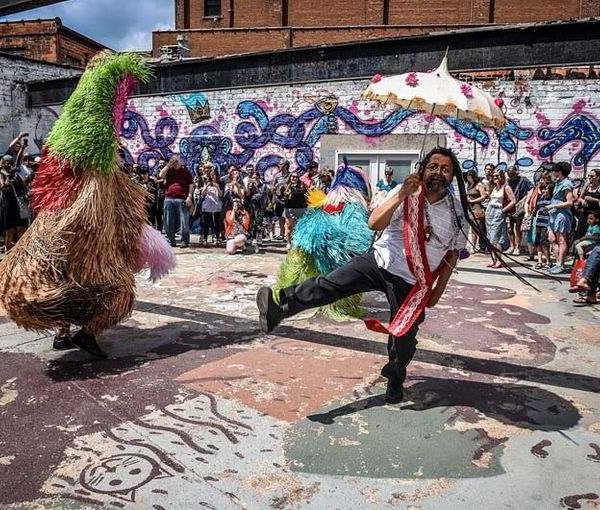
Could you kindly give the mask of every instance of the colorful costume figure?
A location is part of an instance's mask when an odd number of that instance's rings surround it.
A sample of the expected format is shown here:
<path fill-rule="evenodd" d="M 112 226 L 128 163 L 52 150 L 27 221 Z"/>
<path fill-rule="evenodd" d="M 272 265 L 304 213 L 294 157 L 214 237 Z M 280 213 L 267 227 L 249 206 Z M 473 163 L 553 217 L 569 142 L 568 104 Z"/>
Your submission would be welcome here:
<path fill-rule="evenodd" d="M 67 328 L 71 325 L 81 326 L 81 330 L 72 339 L 74 344 L 98 356 L 105 356 L 96 343 L 95 336 L 132 314 L 135 285 L 134 273 L 149 266 L 152 280 L 158 278 L 173 268 L 174 262 L 170 248 L 160 233 L 147 224 L 146 192 L 120 169 L 118 134 L 122 126 L 126 102 L 137 80 L 147 81 L 151 73 L 138 56 L 131 54 L 111 54 L 107 52 L 95 57 L 81 78 L 76 89 L 66 103 L 47 140 L 40 165 L 32 185 L 32 204 L 37 217 L 23 237 L 0 264 L 0 281 L 1 303 L 12 320 L 27 330 L 44 331 Z"/>
<path fill-rule="evenodd" d="M 368 177 L 363 170 L 349 166 L 345 162 L 337 171 L 328 195 L 318 189 L 311 190 L 308 195 L 308 210 L 296 225 L 293 235 L 292 248 L 280 269 L 277 281 L 273 289 L 275 297 L 279 295 L 279 290 L 302 282 L 310 278 L 326 274 L 345 265 L 355 255 L 365 253 L 372 244 L 373 232 L 368 225 L 367 199 L 371 197 Z M 357 294 L 319 308 L 323 314 L 336 320 L 343 320 L 364 315 L 360 306 L 361 295 Z"/>

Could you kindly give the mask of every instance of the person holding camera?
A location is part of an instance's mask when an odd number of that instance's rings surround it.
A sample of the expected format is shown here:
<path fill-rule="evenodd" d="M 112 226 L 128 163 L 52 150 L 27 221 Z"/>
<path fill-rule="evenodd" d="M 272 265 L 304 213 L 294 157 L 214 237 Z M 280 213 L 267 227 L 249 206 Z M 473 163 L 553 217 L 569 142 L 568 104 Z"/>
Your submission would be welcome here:
<path fill-rule="evenodd" d="M 31 211 L 29 203 L 28 189 L 25 181 L 18 172 L 25 151 L 28 145 L 27 133 L 21 133 L 11 144 L 7 153 L 0 161 L 0 232 L 4 237 L 6 254 L 11 250 L 26 230 L 31 219 Z M 16 159 L 10 154 L 17 148 Z"/>
<path fill-rule="evenodd" d="M 238 250 L 245 250 L 248 234 L 250 227 L 250 215 L 244 208 L 242 199 L 233 199 L 232 208 L 226 212 L 225 217 L 226 252 L 231 255 L 236 254 Z"/>
<path fill-rule="evenodd" d="M 210 231 L 213 238 L 213 244 L 217 243 L 221 237 L 222 213 L 223 203 L 222 198 L 223 194 L 220 185 L 215 169 L 211 166 L 207 166 L 204 173 L 201 178 L 201 186 L 199 190 L 199 200 L 201 212 L 203 220 L 203 228 L 204 244 L 208 244 L 208 235 Z"/>

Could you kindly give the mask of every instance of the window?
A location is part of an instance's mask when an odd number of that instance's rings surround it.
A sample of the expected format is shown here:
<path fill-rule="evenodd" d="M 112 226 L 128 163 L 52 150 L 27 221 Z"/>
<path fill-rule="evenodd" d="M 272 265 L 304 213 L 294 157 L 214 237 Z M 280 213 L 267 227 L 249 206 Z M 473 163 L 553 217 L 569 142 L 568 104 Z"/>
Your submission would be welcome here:
<path fill-rule="evenodd" d="M 337 152 L 337 159 L 338 165 L 342 163 L 344 155 L 351 166 L 359 166 L 369 173 L 371 183 L 374 187 L 378 181 L 384 179 L 385 169 L 389 168 L 393 170 L 393 179 L 399 183 L 403 182 L 407 175 L 414 171 L 415 165 L 419 158 L 419 154 L 408 151 L 388 152 L 371 151 L 362 153 L 351 153 Z"/>
<path fill-rule="evenodd" d="M 204 0 L 204 17 L 210 17 L 221 16 L 221 0 Z"/>

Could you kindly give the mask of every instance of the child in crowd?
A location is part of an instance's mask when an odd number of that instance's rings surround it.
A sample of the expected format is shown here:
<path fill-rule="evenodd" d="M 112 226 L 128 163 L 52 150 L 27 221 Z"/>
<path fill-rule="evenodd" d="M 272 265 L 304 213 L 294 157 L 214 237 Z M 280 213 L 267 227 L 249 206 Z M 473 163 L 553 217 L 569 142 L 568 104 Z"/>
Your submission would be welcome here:
<path fill-rule="evenodd" d="M 575 250 L 579 259 L 584 259 L 587 253 L 593 249 L 596 245 L 600 244 L 600 213 L 596 212 L 590 212 L 587 217 L 587 221 L 588 227 L 585 236 L 577 241 L 575 244 Z"/>
<path fill-rule="evenodd" d="M 547 269 L 550 265 L 550 248 L 548 236 L 548 228 L 549 216 L 548 207 L 550 206 L 553 193 L 553 185 L 549 183 L 540 188 L 541 194 L 537 202 L 532 226 L 533 232 L 533 244 L 537 253 L 537 263 L 535 266 L 536 269 Z M 543 262 L 544 258 L 546 262 Z"/>

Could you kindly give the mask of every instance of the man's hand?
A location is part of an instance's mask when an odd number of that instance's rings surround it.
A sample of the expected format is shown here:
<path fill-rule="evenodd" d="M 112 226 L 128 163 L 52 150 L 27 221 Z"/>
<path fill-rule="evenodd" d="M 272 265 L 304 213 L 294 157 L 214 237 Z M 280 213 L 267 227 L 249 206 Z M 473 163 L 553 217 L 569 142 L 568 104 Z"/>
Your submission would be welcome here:
<path fill-rule="evenodd" d="M 191 197 L 189 195 L 186 199 L 185 203 L 188 208 L 191 209 L 193 205 L 193 201 Z"/>
<path fill-rule="evenodd" d="M 418 174 L 410 174 L 405 180 L 400 191 L 399 195 L 401 195 L 403 199 L 413 194 L 418 191 L 421 182 L 420 178 Z"/>

